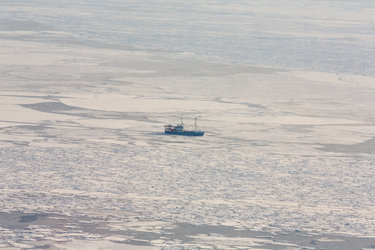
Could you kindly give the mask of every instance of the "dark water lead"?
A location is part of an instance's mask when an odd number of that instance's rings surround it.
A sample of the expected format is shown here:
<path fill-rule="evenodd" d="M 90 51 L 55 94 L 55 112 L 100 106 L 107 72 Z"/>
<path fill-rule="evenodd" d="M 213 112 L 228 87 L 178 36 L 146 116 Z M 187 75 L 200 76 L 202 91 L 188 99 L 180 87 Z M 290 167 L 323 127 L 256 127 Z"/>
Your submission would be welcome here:
<path fill-rule="evenodd" d="M 95 239 L 104 238 L 113 235 L 123 235 L 125 240 L 121 241 L 112 241 L 121 244 L 151 246 L 153 240 L 163 239 L 169 246 L 173 246 L 174 241 L 177 245 L 182 244 L 187 244 L 194 246 L 211 245 L 214 249 L 216 246 L 211 243 L 204 243 L 205 237 L 221 237 L 228 240 L 237 238 L 250 239 L 258 245 L 250 246 L 254 249 L 285 249 L 290 246 L 309 249 L 335 249 L 339 250 L 352 249 L 375 249 L 375 237 L 360 237 L 349 235 L 333 234 L 314 232 L 316 233 L 309 233 L 297 230 L 289 232 L 285 231 L 274 233 L 258 231 L 244 230 L 229 226 L 217 226 L 201 225 L 199 226 L 183 223 L 166 226 L 160 230 L 153 232 L 149 230 L 145 231 L 132 229 L 132 230 L 111 229 L 111 223 L 107 219 L 87 216 L 72 217 L 55 214 L 27 214 L 19 212 L 13 213 L 0 212 L 0 224 L 2 228 L 0 231 L 0 237 L 2 244 L 14 242 L 21 243 L 28 243 L 33 242 L 35 248 L 47 248 L 52 247 L 53 243 L 45 240 L 51 237 L 59 238 L 60 236 L 67 241 L 74 240 L 88 240 L 93 239 L 91 235 L 96 235 Z M 197 242 L 196 236 L 205 236 Z M 9 231 L 13 231 L 10 235 Z M 40 227 L 42 231 L 38 230 Z"/>
<path fill-rule="evenodd" d="M 342 144 L 322 144 L 322 147 L 318 148 L 319 149 L 323 151 L 339 153 L 360 153 L 375 154 L 375 138 L 372 138 L 361 143 L 355 144 L 348 144 L 350 145 Z"/>

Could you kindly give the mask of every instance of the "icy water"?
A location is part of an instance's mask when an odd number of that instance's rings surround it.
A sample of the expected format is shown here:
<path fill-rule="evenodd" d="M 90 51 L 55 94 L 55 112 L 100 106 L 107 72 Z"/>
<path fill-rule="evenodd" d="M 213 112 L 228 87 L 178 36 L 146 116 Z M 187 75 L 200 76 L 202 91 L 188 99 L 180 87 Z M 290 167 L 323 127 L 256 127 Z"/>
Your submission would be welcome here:
<path fill-rule="evenodd" d="M 375 3 L 368 1 L 202 1 L 179 2 L 175 1 L 111 1 L 100 1 L 1 1 L 0 9 L 0 248 L 95 249 L 302 249 L 375 249 L 375 39 L 374 20 Z M 203 137 L 195 138 L 163 135 L 164 123 L 178 123 L 183 116 L 186 126 L 192 129 L 195 115 L 199 117 L 199 127 L 207 132 Z"/>

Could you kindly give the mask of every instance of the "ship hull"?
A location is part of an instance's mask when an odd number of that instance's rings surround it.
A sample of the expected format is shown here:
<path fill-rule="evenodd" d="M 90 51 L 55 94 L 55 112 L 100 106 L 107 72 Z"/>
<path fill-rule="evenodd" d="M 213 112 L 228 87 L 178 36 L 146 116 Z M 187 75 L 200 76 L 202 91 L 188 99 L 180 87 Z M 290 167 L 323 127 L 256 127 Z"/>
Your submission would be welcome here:
<path fill-rule="evenodd" d="M 173 131 L 165 131 L 165 134 L 175 135 L 190 136 L 203 136 L 205 132 L 201 131 L 185 131 L 181 132 Z"/>

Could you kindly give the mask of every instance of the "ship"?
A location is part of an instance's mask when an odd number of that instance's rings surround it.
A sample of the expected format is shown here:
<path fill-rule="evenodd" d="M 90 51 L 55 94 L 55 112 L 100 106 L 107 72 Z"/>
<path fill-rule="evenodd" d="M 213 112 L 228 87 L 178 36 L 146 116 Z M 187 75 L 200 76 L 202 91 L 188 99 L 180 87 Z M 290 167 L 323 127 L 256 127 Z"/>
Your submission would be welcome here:
<path fill-rule="evenodd" d="M 182 120 L 181 118 L 181 124 L 177 124 L 176 126 L 170 125 L 165 125 L 165 134 L 177 135 L 188 136 L 203 136 L 205 133 L 205 131 L 203 131 L 197 130 L 197 118 L 195 118 L 195 128 L 192 132 L 192 130 L 184 130 L 183 118 Z"/>

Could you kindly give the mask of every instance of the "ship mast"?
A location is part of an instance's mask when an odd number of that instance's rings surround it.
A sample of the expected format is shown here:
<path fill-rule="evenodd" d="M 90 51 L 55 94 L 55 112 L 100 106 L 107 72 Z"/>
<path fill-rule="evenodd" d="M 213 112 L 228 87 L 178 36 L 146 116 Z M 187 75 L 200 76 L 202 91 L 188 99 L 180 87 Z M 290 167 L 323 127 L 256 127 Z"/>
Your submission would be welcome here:
<path fill-rule="evenodd" d="M 194 131 L 197 131 L 197 117 L 195 117 L 195 127 Z"/>

